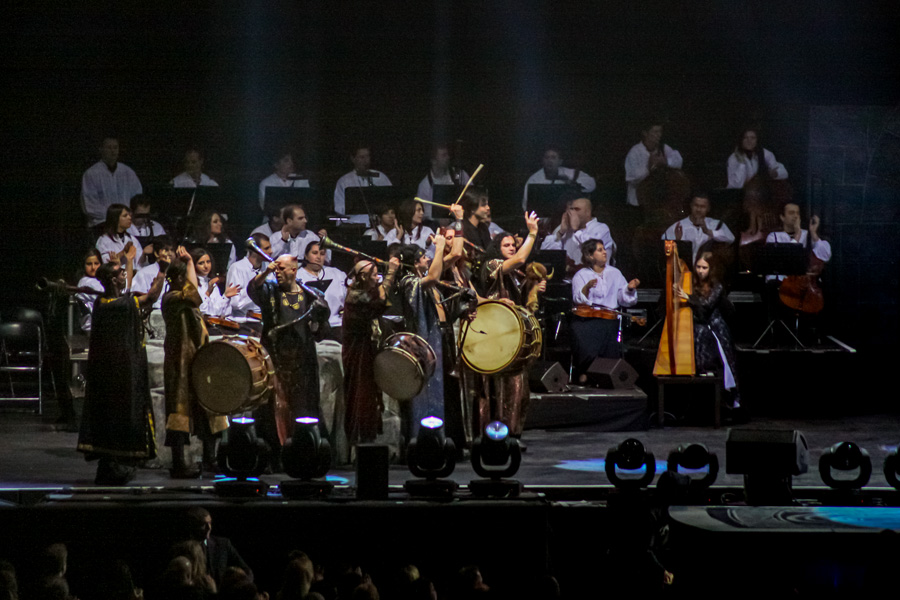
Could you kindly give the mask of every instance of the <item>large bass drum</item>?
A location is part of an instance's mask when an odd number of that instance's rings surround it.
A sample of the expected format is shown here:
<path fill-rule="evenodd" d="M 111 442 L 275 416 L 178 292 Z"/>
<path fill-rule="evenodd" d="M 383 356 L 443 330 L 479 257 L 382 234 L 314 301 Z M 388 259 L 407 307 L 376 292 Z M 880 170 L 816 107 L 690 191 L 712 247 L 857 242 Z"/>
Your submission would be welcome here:
<path fill-rule="evenodd" d="M 542 342 L 542 332 L 538 321 L 528 310 L 520 306 L 511 305 L 498 301 L 489 301 L 478 305 L 476 317 L 469 325 L 462 343 L 461 355 L 465 364 L 474 371 L 484 374 L 492 374 L 522 368 L 526 363 L 540 354 Z"/>
<path fill-rule="evenodd" d="M 419 394 L 434 372 L 436 364 L 436 355 L 429 343 L 422 337 L 411 333 L 399 332 L 388 337 L 382 350 L 376 355 L 374 369 L 376 383 L 381 391 L 398 400 L 410 400 Z"/>
<path fill-rule="evenodd" d="M 274 367 L 268 353 L 258 340 L 242 336 L 233 336 L 214 341 L 198 349 L 192 362 L 191 373 L 192 384 L 200 404 L 213 414 L 228 415 L 249 411 L 266 402 L 274 385 Z"/>

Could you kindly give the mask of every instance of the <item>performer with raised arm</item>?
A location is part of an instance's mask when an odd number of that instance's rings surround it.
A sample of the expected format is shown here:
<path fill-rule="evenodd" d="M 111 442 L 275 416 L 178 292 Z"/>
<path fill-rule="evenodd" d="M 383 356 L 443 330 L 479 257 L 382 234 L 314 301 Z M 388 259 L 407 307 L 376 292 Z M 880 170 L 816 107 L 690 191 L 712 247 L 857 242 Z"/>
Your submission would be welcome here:
<path fill-rule="evenodd" d="M 464 170 L 455 168 L 451 163 L 450 151 L 448 144 L 437 144 L 432 149 L 430 162 L 431 166 L 428 174 L 420 182 L 418 186 L 417 197 L 427 200 L 434 200 L 434 185 L 452 185 L 463 186 L 469 181 L 469 176 Z M 432 205 L 423 205 L 424 215 L 428 218 L 432 218 Z"/>
<path fill-rule="evenodd" d="M 656 120 L 647 123 L 641 132 L 641 141 L 630 149 L 625 160 L 625 177 L 627 185 L 627 204 L 635 207 L 639 206 L 637 189 L 640 183 L 658 169 L 665 167 L 676 169 L 682 169 L 683 159 L 679 152 L 662 142 L 663 130 L 662 124 Z"/>
<path fill-rule="evenodd" d="M 365 260 L 357 262 L 351 274 L 344 307 L 343 324 L 342 357 L 344 367 L 345 413 L 344 425 L 348 442 L 352 445 L 373 442 L 382 430 L 383 397 L 375 382 L 375 359 L 381 344 L 381 331 L 378 320 L 387 308 L 387 294 L 391 287 L 400 264 L 399 258 L 393 257 L 383 281 L 379 277 L 375 263 Z"/>
<path fill-rule="evenodd" d="M 809 248 L 811 266 L 818 262 L 820 271 L 821 266 L 830 261 L 832 254 L 832 250 L 829 242 L 819 238 L 818 232 L 820 225 L 820 218 L 813 214 L 809 221 L 809 230 L 802 229 L 800 208 L 798 204 L 791 202 L 783 206 L 780 218 L 782 223 L 783 231 L 771 231 L 766 237 L 766 244 L 799 244 Z M 784 279 L 784 276 L 778 276 L 778 279 Z"/>
<path fill-rule="evenodd" d="M 334 194 L 334 211 L 339 214 L 346 215 L 345 194 L 347 188 L 356 187 L 362 188 L 384 186 L 392 186 L 390 179 L 382 172 L 370 169 L 371 161 L 371 154 L 369 146 L 364 144 L 357 144 L 351 153 L 350 158 L 354 168 L 339 179 L 336 184 Z M 357 214 L 348 216 L 351 222 L 369 224 L 369 215 Z"/>
<path fill-rule="evenodd" d="M 608 264 L 608 256 L 603 241 L 591 238 L 581 245 L 584 267 L 575 274 L 572 280 L 573 303 L 577 306 L 571 321 L 573 336 L 573 357 L 575 380 L 582 384 L 586 379 L 586 371 L 595 358 L 621 358 L 622 348 L 619 339 L 619 315 L 615 312 L 621 307 L 634 306 L 637 302 L 637 288 L 640 283 L 638 279 L 627 281 L 618 269 Z"/>
<path fill-rule="evenodd" d="M 321 419 L 319 375 L 315 343 L 327 336 L 329 309 L 325 301 L 299 284 L 297 280 L 298 260 L 290 254 L 282 254 L 250 280 L 247 290 L 250 299 L 260 306 L 263 324 L 261 341 L 273 360 L 276 374 L 276 401 L 260 408 L 260 433 L 273 449 L 273 471 L 280 470 L 280 446 L 292 433 L 296 417 L 313 417 Z M 275 273 L 276 281 L 266 280 L 270 273 Z"/>
<path fill-rule="evenodd" d="M 148 293 L 142 295 L 122 294 L 130 287 L 136 248 L 132 246 L 125 253 L 124 268 L 113 262 L 104 263 L 96 272 L 105 292 L 94 305 L 86 378 L 85 400 L 77 449 L 85 454 L 87 460 L 99 459 L 95 482 L 99 485 L 124 485 L 135 477 L 135 461 L 152 459 L 157 455 L 152 423 L 152 408 L 146 352 L 143 343 L 142 308 L 151 306 L 163 288 L 164 269 L 157 275 Z"/>
<path fill-rule="evenodd" d="M 610 256 L 614 258 L 616 246 L 611 236 L 609 227 L 605 224 L 598 221 L 592 214 L 592 203 L 587 197 L 578 197 L 568 203 L 560 225 L 548 236 L 544 239 L 541 246 L 542 250 L 562 249 L 566 251 L 567 261 L 567 268 L 571 275 L 582 263 L 581 245 L 586 241 L 592 239 L 601 240 Z"/>
<path fill-rule="evenodd" d="M 701 247 L 710 240 L 724 244 L 734 243 L 735 236 L 724 222 L 708 217 L 710 202 L 708 193 L 699 190 L 693 194 L 690 206 L 690 216 L 684 218 L 670 226 L 662 236 L 662 240 L 679 240 L 690 241 L 692 245 L 692 260 L 696 260 L 697 255 Z"/>
<path fill-rule="evenodd" d="M 755 177 L 761 181 L 784 180 L 788 178 L 788 173 L 783 164 L 776 161 L 773 153 L 763 148 L 756 128 L 747 128 L 742 131 L 734 151 L 728 158 L 727 167 L 728 188 L 742 188 Z"/>
<path fill-rule="evenodd" d="M 180 245 L 175 253 L 176 258 L 165 273 L 170 289 L 163 297 L 161 310 L 166 326 L 164 370 L 166 409 L 166 445 L 171 447 L 173 464 L 170 474 L 173 479 L 190 479 L 200 476 L 200 470 L 186 462 L 183 448 L 190 443 L 190 433 L 196 434 L 203 445 L 203 467 L 211 472 L 215 471 L 215 435 L 228 427 L 227 417 L 210 415 L 199 403 L 190 380 L 190 368 L 198 348 L 208 342 L 209 336 L 199 310 L 202 303 L 201 295 L 198 289 L 199 284 L 191 255 Z"/>
<path fill-rule="evenodd" d="M 522 205 L 523 210 L 528 210 L 528 187 L 532 184 L 559 185 L 569 185 L 580 194 L 588 195 L 596 189 L 596 182 L 594 178 L 579 169 L 574 169 L 562 166 L 563 162 L 560 149 L 555 146 L 548 146 L 545 150 L 542 157 L 542 168 L 530 176 L 526 182 Z"/>

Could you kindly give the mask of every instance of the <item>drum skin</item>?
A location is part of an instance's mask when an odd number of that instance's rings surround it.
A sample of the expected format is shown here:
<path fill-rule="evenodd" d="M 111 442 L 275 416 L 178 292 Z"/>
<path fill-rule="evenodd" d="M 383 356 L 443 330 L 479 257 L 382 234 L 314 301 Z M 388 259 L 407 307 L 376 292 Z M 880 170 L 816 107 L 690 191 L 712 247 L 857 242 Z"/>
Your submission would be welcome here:
<path fill-rule="evenodd" d="M 241 336 L 233 336 L 214 341 L 198 349 L 191 366 L 191 380 L 199 402 L 205 408 L 212 413 L 220 415 L 231 415 L 254 409 L 268 400 L 269 392 L 274 388 L 274 368 L 268 353 L 257 340 Z"/>
<path fill-rule="evenodd" d="M 403 401 L 410 400 L 419 394 L 434 372 L 436 364 L 436 355 L 428 342 L 420 336 L 411 333 L 399 332 L 388 337 L 383 348 L 375 358 L 375 380 L 380 390 L 395 399 Z"/>
<path fill-rule="evenodd" d="M 476 317 L 470 324 L 463 340 L 461 353 L 464 363 L 474 371 L 484 374 L 491 374 L 518 369 L 540 354 L 542 341 L 542 333 L 537 319 L 524 307 L 508 304 L 498 301 L 489 301 L 478 305 Z"/>

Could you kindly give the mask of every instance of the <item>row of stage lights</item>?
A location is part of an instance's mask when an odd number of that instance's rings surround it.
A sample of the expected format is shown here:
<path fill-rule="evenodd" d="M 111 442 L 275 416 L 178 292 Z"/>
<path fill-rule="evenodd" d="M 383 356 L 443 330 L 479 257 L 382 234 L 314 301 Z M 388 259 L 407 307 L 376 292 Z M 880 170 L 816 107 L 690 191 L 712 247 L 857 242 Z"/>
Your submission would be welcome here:
<path fill-rule="evenodd" d="M 808 445 L 800 431 L 774 431 L 737 429 L 729 431 L 726 443 L 726 473 L 743 475 L 747 501 L 754 504 L 786 502 L 790 497 L 791 478 L 808 471 Z M 416 479 L 405 482 L 405 489 L 412 497 L 452 497 L 459 486 L 448 478 L 455 469 L 457 450 L 452 440 L 445 435 L 443 421 L 435 416 L 422 419 L 417 437 L 407 447 L 408 468 Z M 331 449 L 328 440 L 321 436 L 318 418 L 297 418 L 293 436 L 283 445 L 282 457 L 285 473 L 292 478 L 281 483 L 281 493 L 288 498 L 304 498 L 327 495 L 334 486 L 324 479 L 330 467 Z M 482 479 L 471 481 L 468 487 L 473 496 L 516 498 L 522 491 L 522 484 L 512 478 L 520 468 L 522 451 L 518 440 L 510 436 L 508 427 L 500 421 L 489 423 L 471 448 L 471 466 Z M 235 418 L 218 451 L 218 464 L 227 478 L 216 482 L 216 491 L 221 495 L 264 495 L 269 486 L 258 479 L 268 466 L 268 446 L 256 436 L 252 418 Z M 831 447 L 820 457 L 818 467 L 822 481 L 833 490 L 858 491 L 869 483 L 873 468 L 869 454 L 854 442 L 840 442 Z M 608 479 L 619 490 L 639 490 L 649 487 L 656 474 L 656 459 L 638 439 L 630 438 L 606 452 L 605 471 Z M 673 477 L 676 473 L 686 477 L 690 491 L 704 491 L 716 482 L 720 468 L 718 456 L 702 444 L 685 444 L 670 452 L 665 470 Z M 900 491 L 900 457 L 896 448 L 884 461 L 883 472 L 890 486 Z"/>

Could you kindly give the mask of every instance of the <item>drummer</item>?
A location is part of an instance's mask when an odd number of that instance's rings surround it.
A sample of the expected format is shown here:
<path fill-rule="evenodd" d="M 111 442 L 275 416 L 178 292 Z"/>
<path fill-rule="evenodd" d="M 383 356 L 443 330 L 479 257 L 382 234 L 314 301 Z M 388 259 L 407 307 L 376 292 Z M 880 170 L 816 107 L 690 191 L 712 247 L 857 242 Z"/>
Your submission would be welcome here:
<path fill-rule="evenodd" d="M 580 305 L 589 316 L 572 315 L 571 324 L 573 335 L 573 362 L 576 381 L 585 383 L 587 369 L 595 358 L 622 358 L 622 347 L 619 338 L 619 317 L 613 312 L 619 308 L 632 306 L 637 303 L 637 288 L 640 282 L 636 278 L 628 282 L 618 269 L 609 265 L 607 251 L 602 240 L 590 239 L 581 244 L 582 263 L 586 266 L 573 275 L 572 292 L 574 305 Z"/>
<path fill-rule="evenodd" d="M 520 438 L 523 431 L 529 396 L 527 365 L 510 371 L 491 375 L 482 375 L 464 368 L 464 390 L 473 403 L 473 434 L 476 438 L 481 435 L 486 425 L 496 419 L 508 426 L 511 437 Z M 535 212 L 525 212 L 528 235 L 517 249 L 515 236 L 505 231 L 495 236 L 486 250 L 479 279 L 481 284 L 481 295 L 490 300 L 497 300 L 512 305 L 523 305 L 522 288 L 525 278 L 519 271 L 525 264 L 536 241 L 539 221 Z"/>

